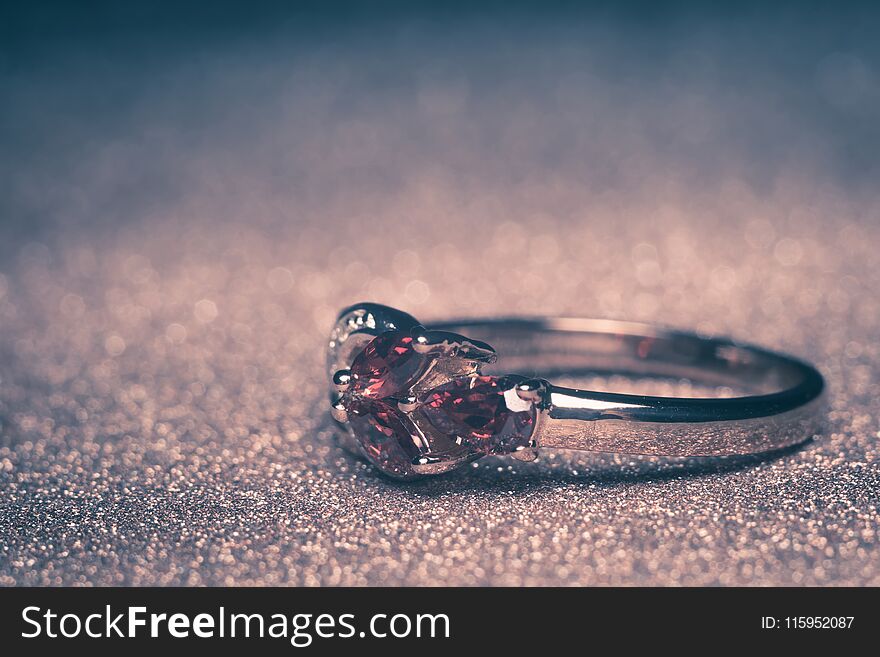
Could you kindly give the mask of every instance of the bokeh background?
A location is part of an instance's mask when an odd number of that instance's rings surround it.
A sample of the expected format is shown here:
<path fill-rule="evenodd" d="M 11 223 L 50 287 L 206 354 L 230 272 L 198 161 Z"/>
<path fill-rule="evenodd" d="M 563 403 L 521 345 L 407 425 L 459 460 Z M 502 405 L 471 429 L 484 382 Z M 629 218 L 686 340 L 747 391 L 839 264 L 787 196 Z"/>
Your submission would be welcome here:
<path fill-rule="evenodd" d="M 447 6 L 179 3 L 172 11 L 139 6 L 44 4 L 3 11 L 0 82 L 0 585 L 108 584 L 803 585 L 879 584 L 880 294 L 880 12 L 864 4 L 711 7 L 687 3 Z M 425 321 L 453 316 L 549 313 L 645 320 L 756 341 L 815 361 L 830 381 L 828 430 L 817 441 L 767 460 L 697 462 L 602 455 L 543 459 L 535 464 L 487 459 L 463 473 L 414 484 L 396 485 L 336 447 L 328 422 L 322 349 L 337 310 L 364 299 L 401 307 Z"/>

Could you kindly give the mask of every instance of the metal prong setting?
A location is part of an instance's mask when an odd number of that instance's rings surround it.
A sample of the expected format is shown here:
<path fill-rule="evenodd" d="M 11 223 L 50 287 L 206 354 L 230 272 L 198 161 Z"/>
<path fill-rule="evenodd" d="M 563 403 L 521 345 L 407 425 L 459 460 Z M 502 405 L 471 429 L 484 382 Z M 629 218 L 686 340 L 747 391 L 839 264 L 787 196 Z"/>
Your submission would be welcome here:
<path fill-rule="evenodd" d="M 339 397 L 332 401 L 330 411 L 333 418 L 337 421 L 343 423 L 348 422 L 349 417 L 348 412 L 343 403 L 341 397 Z"/>
<path fill-rule="evenodd" d="M 512 457 L 523 462 L 532 462 L 538 458 L 538 438 L 540 434 L 542 419 L 550 407 L 550 383 L 544 379 L 538 378 L 533 378 L 520 382 L 514 390 L 520 399 L 534 405 L 537 410 L 536 423 L 533 429 L 532 437 L 529 443 L 511 454 Z"/>
<path fill-rule="evenodd" d="M 351 385 L 351 371 L 348 369 L 340 369 L 333 374 L 332 381 L 335 388 L 338 392 L 343 393 L 349 389 Z"/>
<path fill-rule="evenodd" d="M 470 453 L 468 449 L 461 449 L 448 452 L 438 453 L 428 453 L 414 459 L 412 463 L 412 468 L 415 473 L 423 475 L 432 475 L 441 474 L 452 470 L 470 461 L 474 460 L 475 456 Z"/>
<path fill-rule="evenodd" d="M 517 395 L 521 400 L 529 402 L 535 405 L 543 411 L 547 406 L 549 401 L 549 395 L 550 383 L 544 379 L 534 378 L 518 383 L 515 389 Z"/>
<path fill-rule="evenodd" d="M 455 333 L 429 330 L 422 326 L 417 326 L 412 329 L 411 334 L 413 338 L 413 350 L 424 355 L 428 354 L 449 357 L 459 357 L 487 363 L 495 362 L 497 355 L 491 346 L 483 342 L 471 340 Z"/>

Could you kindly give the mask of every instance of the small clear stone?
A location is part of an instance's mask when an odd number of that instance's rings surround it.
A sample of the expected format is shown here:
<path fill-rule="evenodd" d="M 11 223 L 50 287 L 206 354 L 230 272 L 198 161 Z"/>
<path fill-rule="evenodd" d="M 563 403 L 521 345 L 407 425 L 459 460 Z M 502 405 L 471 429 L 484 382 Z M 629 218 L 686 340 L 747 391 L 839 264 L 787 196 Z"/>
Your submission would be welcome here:
<path fill-rule="evenodd" d="M 365 329 L 374 329 L 376 325 L 373 315 L 362 309 L 355 309 L 341 317 L 333 326 L 328 344 L 327 357 L 327 369 L 330 376 L 337 370 L 349 364 L 341 362 L 341 352 L 352 333 Z"/>

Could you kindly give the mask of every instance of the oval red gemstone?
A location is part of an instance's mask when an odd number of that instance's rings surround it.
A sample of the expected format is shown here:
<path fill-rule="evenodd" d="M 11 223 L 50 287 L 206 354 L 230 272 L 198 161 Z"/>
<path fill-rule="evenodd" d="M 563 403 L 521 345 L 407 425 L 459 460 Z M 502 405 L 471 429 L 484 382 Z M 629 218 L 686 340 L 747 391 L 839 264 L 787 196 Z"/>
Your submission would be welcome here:
<path fill-rule="evenodd" d="M 412 337 L 401 331 L 388 331 L 371 340 L 354 360 L 351 366 L 352 385 L 351 391 L 362 396 L 377 399 L 387 398 L 408 389 L 423 371 L 427 360 L 412 349 Z"/>
<path fill-rule="evenodd" d="M 361 406 L 350 417 L 350 424 L 356 437 L 370 461 L 384 473 L 400 479 L 410 479 L 418 476 L 412 469 L 413 460 L 427 452 L 428 448 L 416 429 L 404 415 L 390 405 L 377 401 L 372 401 Z"/>
<path fill-rule="evenodd" d="M 474 450 L 484 454 L 508 454 L 528 445 L 535 425 L 536 411 L 533 405 L 520 399 L 514 389 L 515 384 L 523 379 L 517 377 L 478 376 L 457 378 L 436 388 L 428 395 L 422 408 L 425 415 L 434 427 L 443 433 L 458 436 Z"/>

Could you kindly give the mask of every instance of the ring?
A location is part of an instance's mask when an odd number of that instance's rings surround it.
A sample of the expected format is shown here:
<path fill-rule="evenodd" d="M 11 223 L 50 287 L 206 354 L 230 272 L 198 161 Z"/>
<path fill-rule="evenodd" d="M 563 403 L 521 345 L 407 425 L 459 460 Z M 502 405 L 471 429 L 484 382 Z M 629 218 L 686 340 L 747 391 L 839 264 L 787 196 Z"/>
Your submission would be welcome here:
<path fill-rule="evenodd" d="M 349 440 L 384 474 L 403 480 L 444 473 L 487 455 L 510 455 L 525 462 L 536 459 L 538 450 L 548 448 L 660 456 L 714 457 L 762 453 L 795 445 L 815 436 L 820 428 L 825 387 L 821 374 L 812 366 L 794 358 L 726 339 L 710 338 L 631 322 L 563 318 L 469 320 L 439 324 L 427 329 L 407 313 L 379 304 L 361 303 L 342 310 L 329 339 L 328 368 L 331 380 L 331 414 Z M 743 391 L 746 397 L 666 397 L 583 390 L 553 385 L 543 376 L 579 376 L 587 372 L 686 380 Z M 504 356 L 505 366 L 522 374 L 486 375 L 482 370 L 498 360 L 492 342 Z"/>

